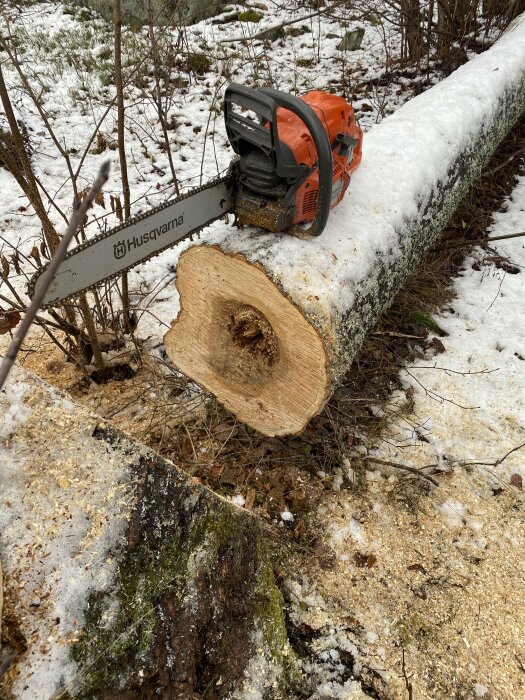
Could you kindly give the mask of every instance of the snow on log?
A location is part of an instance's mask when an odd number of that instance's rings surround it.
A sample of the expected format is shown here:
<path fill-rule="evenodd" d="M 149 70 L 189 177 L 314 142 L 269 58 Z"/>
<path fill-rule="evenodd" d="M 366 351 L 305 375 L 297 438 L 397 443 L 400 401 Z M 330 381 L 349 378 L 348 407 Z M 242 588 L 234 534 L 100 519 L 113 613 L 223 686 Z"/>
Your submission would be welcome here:
<path fill-rule="evenodd" d="M 193 246 L 180 256 L 176 277 L 182 310 L 165 337 L 166 350 L 177 368 L 210 391 L 241 420 L 267 435 L 297 434 L 323 406 L 352 363 L 366 335 L 441 230 L 498 145 L 525 110 L 525 15 L 519 16 L 492 48 L 468 62 L 445 80 L 409 102 L 365 135 L 363 161 L 353 178 L 346 199 L 332 212 L 326 229 L 319 239 L 304 240 L 247 229 L 239 231 L 223 223 L 215 226 L 206 245 Z"/>

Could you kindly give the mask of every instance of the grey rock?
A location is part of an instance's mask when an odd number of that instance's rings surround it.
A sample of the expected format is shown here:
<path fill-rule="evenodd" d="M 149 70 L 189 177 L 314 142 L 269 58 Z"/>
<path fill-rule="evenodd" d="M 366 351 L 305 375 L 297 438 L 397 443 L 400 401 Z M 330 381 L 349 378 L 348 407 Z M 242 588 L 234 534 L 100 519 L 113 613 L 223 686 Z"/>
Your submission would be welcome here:
<path fill-rule="evenodd" d="M 364 28 L 358 28 L 353 30 L 346 32 L 341 42 L 338 44 L 337 49 L 343 51 L 354 51 L 360 49 L 363 38 L 365 32 Z"/>

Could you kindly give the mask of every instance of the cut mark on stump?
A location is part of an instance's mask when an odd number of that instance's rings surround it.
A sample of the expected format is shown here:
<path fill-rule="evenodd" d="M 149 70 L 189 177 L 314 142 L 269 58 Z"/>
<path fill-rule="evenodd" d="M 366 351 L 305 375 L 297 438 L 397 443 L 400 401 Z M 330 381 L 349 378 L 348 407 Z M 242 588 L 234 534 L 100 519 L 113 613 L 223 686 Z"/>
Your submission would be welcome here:
<path fill-rule="evenodd" d="M 225 304 L 225 310 L 228 321 L 227 327 L 233 342 L 236 346 L 247 351 L 255 360 L 265 363 L 269 367 L 273 366 L 279 357 L 279 344 L 273 328 L 267 318 L 253 306 L 249 305 L 229 302 Z"/>

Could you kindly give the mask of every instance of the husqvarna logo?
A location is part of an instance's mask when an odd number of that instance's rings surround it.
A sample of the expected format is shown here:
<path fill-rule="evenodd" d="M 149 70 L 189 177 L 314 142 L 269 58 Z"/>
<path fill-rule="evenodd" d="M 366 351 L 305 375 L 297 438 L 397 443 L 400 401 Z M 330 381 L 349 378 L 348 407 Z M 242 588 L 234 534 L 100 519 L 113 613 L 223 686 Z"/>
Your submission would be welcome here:
<path fill-rule="evenodd" d="M 121 240 L 114 244 L 114 256 L 117 260 L 123 258 L 126 254 L 136 250 L 147 243 L 155 242 L 159 238 L 170 231 L 184 224 L 184 214 L 183 214 L 163 224 L 144 233 L 139 236 L 133 236 L 127 239 Z"/>
<path fill-rule="evenodd" d="M 118 243 L 114 244 L 114 256 L 116 259 L 120 259 L 125 256 L 126 252 L 126 246 L 125 241 L 119 241 Z"/>

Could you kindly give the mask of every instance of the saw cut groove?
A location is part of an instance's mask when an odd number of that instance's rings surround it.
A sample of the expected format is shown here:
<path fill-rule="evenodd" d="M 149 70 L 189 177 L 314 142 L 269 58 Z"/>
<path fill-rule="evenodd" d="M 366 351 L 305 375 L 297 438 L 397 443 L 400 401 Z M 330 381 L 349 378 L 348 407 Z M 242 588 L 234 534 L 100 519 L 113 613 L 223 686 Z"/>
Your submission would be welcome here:
<path fill-rule="evenodd" d="M 226 254 L 214 246 L 197 246 L 183 253 L 178 264 L 177 285 L 181 300 L 181 312 L 164 338 L 166 351 L 176 366 L 212 393 L 241 420 L 267 435 L 295 434 L 302 429 L 305 414 L 316 415 L 325 403 L 328 386 L 325 351 L 319 335 L 300 310 L 284 295 L 259 266 L 248 263 L 242 256 Z"/>

